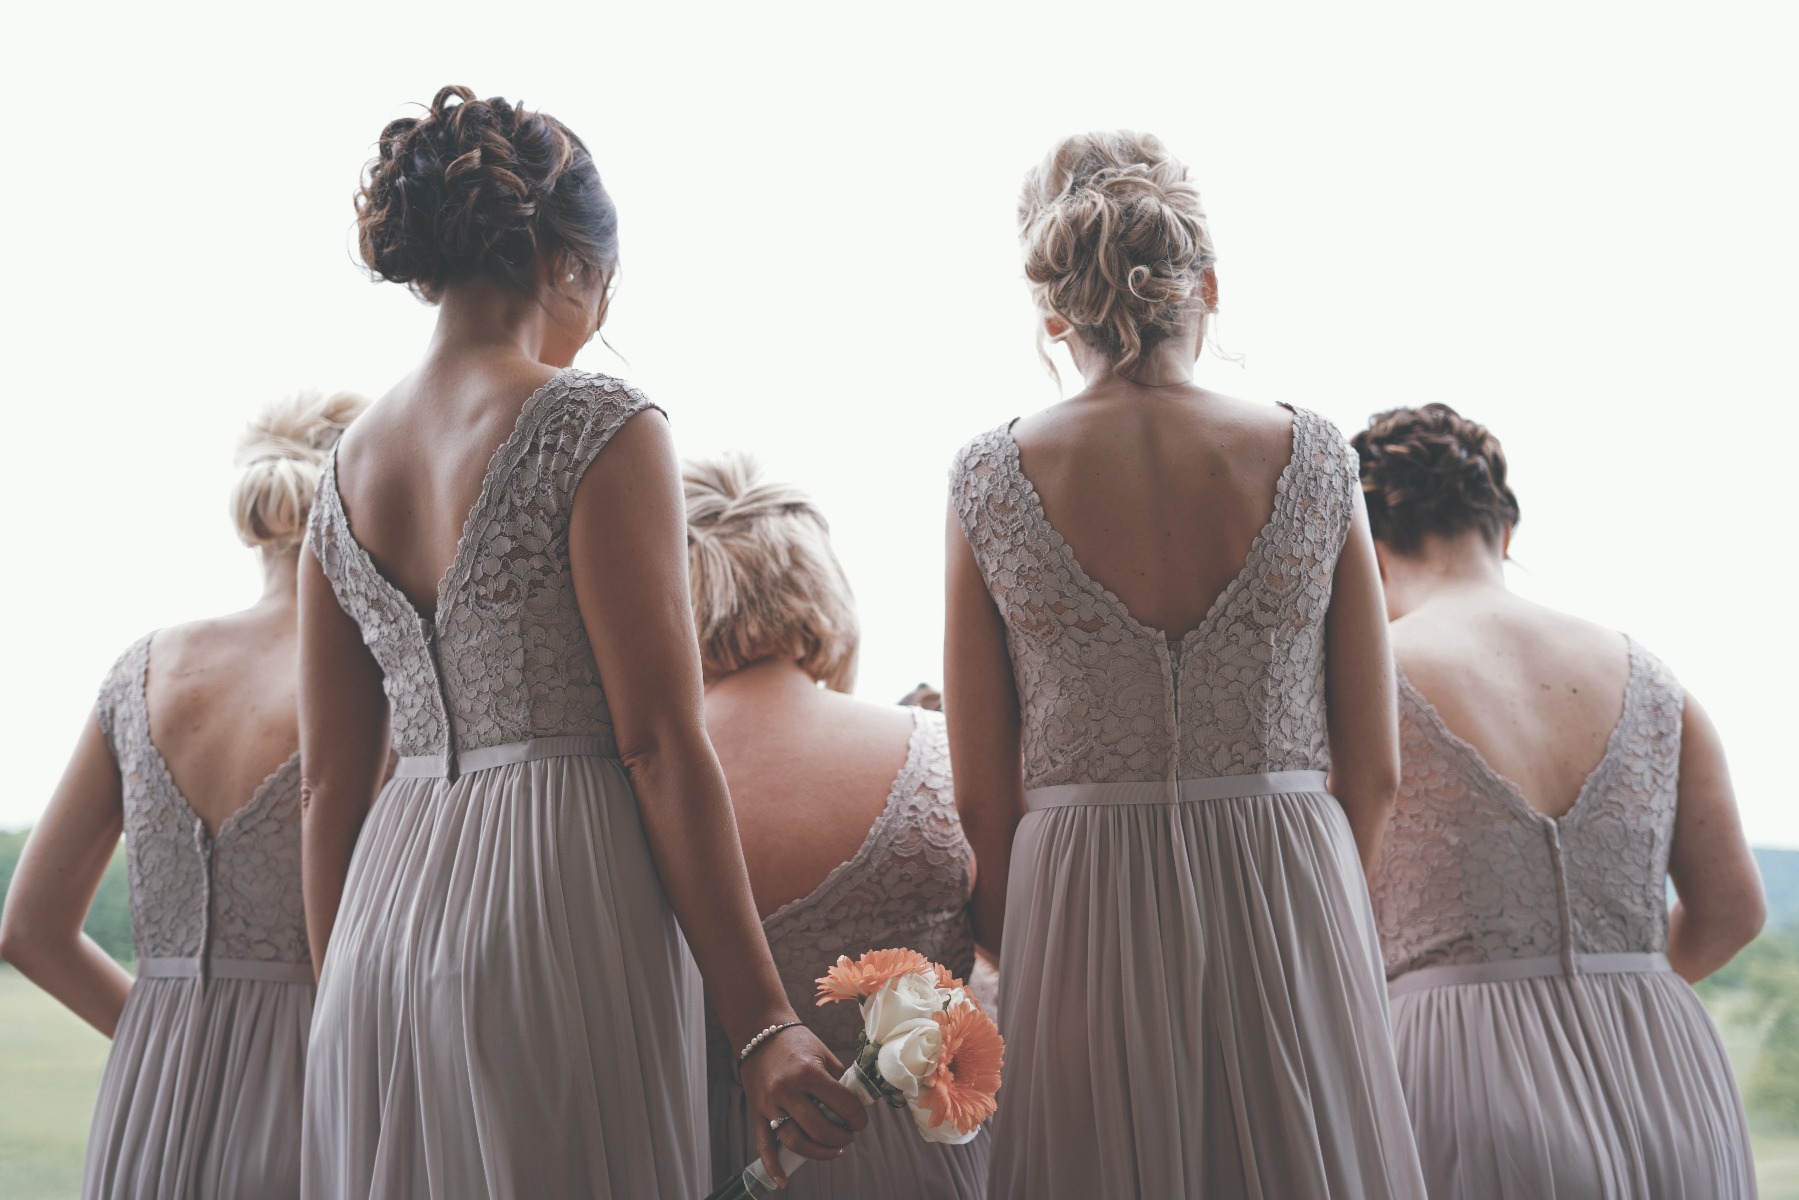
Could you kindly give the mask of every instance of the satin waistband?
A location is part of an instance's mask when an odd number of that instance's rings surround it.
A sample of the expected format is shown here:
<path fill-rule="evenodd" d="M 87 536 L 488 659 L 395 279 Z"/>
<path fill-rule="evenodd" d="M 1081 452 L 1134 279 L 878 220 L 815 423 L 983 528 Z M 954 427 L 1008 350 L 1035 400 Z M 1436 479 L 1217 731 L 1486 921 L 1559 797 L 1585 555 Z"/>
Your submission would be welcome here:
<path fill-rule="evenodd" d="M 1454 964 L 1421 968 L 1395 977 L 1388 984 L 1389 998 L 1436 987 L 1502 982 L 1524 979 L 1563 976 L 1659 973 L 1672 970 L 1665 954 L 1646 952 L 1594 953 L 1579 953 L 1568 956 L 1569 962 L 1561 956 L 1547 956 L 1472 964 Z"/>
<path fill-rule="evenodd" d="M 460 751 L 456 755 L 457 776 L 498 767 L 559 757 L 617 757 L 616 743 L 610 737 L 583 735 L 561 735 Z M 399 757 L 393 779 L 442 778 L 449 776 L 448 759 L 444 754 Z"/>
<path fill-rule="evenodd" d="M 1071 806 L 1162 805 L 1296 793 L 1320 793 L 1326 791 L 1326 772 L 1301 770 L 1174 780 L 1108 783 L 1073 783 L 1026 789 L 1024 796 L 1027 811 Z"/>
<path fill-rule="evenodd" d="M 311 964 L 222 958 L 212 958 L 204 962 L 204 973 L 206 978 L 249 980 L 265 982 L 314 984 L 314 976 Z M 138 960 L 136 970 L 137 978 L 203 978 L 203 960 L 198 957 L 146 957 Z"/>

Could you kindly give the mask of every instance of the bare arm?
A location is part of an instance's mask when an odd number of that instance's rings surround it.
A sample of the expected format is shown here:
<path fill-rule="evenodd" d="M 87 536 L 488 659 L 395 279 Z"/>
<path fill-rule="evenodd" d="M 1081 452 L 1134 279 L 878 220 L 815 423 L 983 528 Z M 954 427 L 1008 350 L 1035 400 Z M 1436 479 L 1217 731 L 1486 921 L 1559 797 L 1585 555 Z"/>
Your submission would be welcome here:
<path fill-rule="evenodd" d="M 28 841 L 11 882 L 0 927 L 0 956 L 103 1034 L 112 1037 L 132 984 L 132 977 L 82 931 L 83 923 L 123 829 L 122 791 L 119 770 L 96 716 L 90 713 L 72 757 L 46 811 Z"/>
<path fill-rule="evenodd" d="M 1689 982 L 1696 982 L 1723 966 L 1758 934 L 1766 918 L 1766 905 L 1759 873 L 1742 831 L 1724 752 L 1717 730 L 1696 700 L 1689 695 L 1685 703 L 1679 771 L 1678 800 L 1669 865 L 1678 900 L 1670 916 L 1667 953 L 1672 967 Z"/>
<path fill-rule="evenodd" d="M 355 841 L 388 768 L 388 715 L 380 670 L 353 620 L 342 611 L 317 559 L 309 548 L 302 553 L 298 579 L 300 636 L 299 721 L 303 776 L 302 873 L 307 929 L 315 974 L 323 969 Z"/>
<path fill-rule="evenodd" d="M 1364 503 L 1358 489 L 1349 534 L 1337 564 L 1326 628 L 1327 714 L 1332 767 L 1329 786 L 1347 815 L 1365 871 L 1371 873 L 1397 792 L 1400 775 L 1395 672 L 1389 647 L 1385 601 Z"/>
<path fill-rule="evenodd" d="M 1003 621 L 993 602 L 960 522 L 951 510 L 947 538 L 945 663 L 945 712 L 950 744 L 956 801 L 963 828 L 980 867 L 975 884 L 973 908 L 977 942 L 995 954 L 1001 945 L 1012 841 L 1024 811 L 1020 710 Z"/>
<path fill-rule="evenodd" d="M 770 955 L 753 900 L 725 779 L 704 727 L 702 675 L 689 598 L 686 564 L 684 499 L 670 432 L 663 416 L 651 410 L 627 421 L 577 487 L 571 516 L 570 555 L 576 595 L 612 712 L 622 760 L 630 774 L 657 871 L 706 982 L 708 994 L 733 1045 L 741 1047 L 766 1026 L 797 1020 Z M 800 1027 L 772 1037 L 743 1064 L 742 1080 L 757 1122 L 763 1160 L 780 1179 L 764 1121 L 786 1113 L 794 1118 L 781 1129 L 781 1141 L 810 1158 L 835 1157 L 851 1135 L 822 1116 L 813 1101 L 821 1102 L 860 1130 L 867 1119 L 859 1100 L 836 1080 L 843 1067 L 810 1032 Z"/>

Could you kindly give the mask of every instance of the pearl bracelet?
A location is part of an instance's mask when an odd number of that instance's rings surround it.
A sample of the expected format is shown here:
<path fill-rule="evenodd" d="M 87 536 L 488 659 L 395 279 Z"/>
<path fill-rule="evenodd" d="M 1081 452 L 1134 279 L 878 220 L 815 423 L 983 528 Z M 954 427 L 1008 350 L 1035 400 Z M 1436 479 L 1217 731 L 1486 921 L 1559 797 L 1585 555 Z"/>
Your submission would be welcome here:
<path fill-rule="evenodd" d="M 737 1056 L 738 1065 L 744 1062 L 762 1043 L 775 1034 L 784 1029 L 799 1026 L 803 1022 L 793 1021 L 770 1025 L 753 1037 L 739 1052 Z"/>

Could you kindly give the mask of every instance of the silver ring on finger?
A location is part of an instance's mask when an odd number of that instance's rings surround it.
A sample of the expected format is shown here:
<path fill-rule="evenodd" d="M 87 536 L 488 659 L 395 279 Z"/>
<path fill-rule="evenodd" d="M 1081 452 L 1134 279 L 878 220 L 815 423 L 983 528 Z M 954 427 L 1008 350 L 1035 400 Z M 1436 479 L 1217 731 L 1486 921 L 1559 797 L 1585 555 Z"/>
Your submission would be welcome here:
<path fill-rule="evenodd" d="M 780 1116 L 769 1120 L 768 1125 L 772 1134 L 778 1134 L 782 1126 L 793 1119 L 790 1115 L 784 1114 Z"/>

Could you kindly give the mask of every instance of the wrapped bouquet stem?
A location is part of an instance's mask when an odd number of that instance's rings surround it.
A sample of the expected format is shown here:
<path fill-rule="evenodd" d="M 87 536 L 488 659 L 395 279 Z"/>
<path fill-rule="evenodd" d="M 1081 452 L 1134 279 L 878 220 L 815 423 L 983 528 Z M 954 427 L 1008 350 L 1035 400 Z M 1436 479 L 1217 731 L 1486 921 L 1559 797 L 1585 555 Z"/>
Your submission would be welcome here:
<path fill-rule="evenodd" d="M 858 1001 L 863 1021 L 856 1057 L 840 1081 L 872 1106 L 878 1102 L 907 1111 L 924 1139 L 949 1145 L 969 1142 L 995 1110 L 1003 1059 L 1003 1041 L 992 1018 L 949 971 L 908 949 L 872 950 L 854 961 L 842 956 L 819 981 L 819 1005 L 849 1000 Z M 707 1200 L 761 1200 L 779 1191 L 759 1160 L 709 1196 Z M 781 1147 L 779 1164 L 789 1175 L 810 1160 Z"/>

